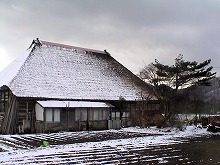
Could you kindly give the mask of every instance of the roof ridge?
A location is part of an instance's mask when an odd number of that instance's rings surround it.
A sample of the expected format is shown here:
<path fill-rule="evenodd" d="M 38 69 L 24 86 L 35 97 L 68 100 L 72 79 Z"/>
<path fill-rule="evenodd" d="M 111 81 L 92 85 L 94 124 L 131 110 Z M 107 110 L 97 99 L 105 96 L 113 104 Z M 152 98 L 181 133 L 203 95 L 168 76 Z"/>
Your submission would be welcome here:
<path fill-rule="evenodd" d="M 92 49 L 80 47 L 69 45 L 57 43 L 54 42 L 44 41 L 41 40 L 41 43 L 47 45 L 57 46 L 66 48 L 71 49 L 76 49 L 92 52 L 104 54 L 109 54 L 105 52 L 107 51 L 103 51 Z"/>

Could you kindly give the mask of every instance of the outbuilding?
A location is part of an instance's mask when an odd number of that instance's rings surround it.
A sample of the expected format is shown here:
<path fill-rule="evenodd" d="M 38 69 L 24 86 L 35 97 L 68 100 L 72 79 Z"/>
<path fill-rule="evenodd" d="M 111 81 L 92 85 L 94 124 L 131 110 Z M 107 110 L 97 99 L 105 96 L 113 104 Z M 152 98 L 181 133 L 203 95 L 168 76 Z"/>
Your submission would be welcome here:
<path fill-rule="evenodd" d="M 36 132 L 53 132 L 62 131 L 64 127 L 69 131 L 84 130 L 103 129 L 107 129 L 111 128 L 111 124 L 109 123 L 111 111 L 114 106 L 113 105 L 102 102 L 77 101 L 60 101 L 49 100 L 45 101 L 37 101 L 35 106 L 36 116 Z"/>

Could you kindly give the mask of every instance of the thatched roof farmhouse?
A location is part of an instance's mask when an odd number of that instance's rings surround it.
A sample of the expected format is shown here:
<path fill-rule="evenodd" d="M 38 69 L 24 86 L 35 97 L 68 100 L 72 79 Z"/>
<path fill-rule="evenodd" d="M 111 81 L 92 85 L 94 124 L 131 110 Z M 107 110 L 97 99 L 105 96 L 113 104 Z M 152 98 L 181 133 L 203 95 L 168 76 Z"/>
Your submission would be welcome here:
<path fill-rule="evenodd" d="M 102 51 L 83 48 L 55 43 L 35 39 L 32 43 L 27 52 L 15 60 L 0 73 L 0 132 L 5 134 L 23 132 L 28 129 L 31 132 L 40 132 L 66 130 L 99 129 L 116 128 L 121 127 L 121 122 L 111 122 L 111 120 L 121 120 L 123 116 L 129 118 L 130 114 L 124 112 L 131 112 L 135 102 L 142 100 L 144 96 L 151 96 L 150 100 L 155 99 L 149 91 L 148 85 L 117 61 L 106 51 Z M 121 102 L 131 103 L 123 109 L 124 113 L 120 109 Z"/>

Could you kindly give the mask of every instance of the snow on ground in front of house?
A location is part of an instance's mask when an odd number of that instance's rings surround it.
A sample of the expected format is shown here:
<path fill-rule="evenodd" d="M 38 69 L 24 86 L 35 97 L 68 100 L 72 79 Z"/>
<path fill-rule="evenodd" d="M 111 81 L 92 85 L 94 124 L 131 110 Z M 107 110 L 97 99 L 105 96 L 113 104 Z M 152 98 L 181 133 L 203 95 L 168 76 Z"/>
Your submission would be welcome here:
<path fill-rule="evenodd" d="M 7 163 L 11 160 L 20 158 L 24 159 L 26 158 L 30 159 L 36 157 L 36 156 L 60 154 L 64 153 L 73 152 L 80 152 L 103 148 L 107 146 L 112 147 L 118 150 L 118 151 L 122 151 L 129 150 L 128 146 L 132 146 L 137 148 L 142 147 L 156 146 L 165 145 L 175 144 L 184 142 L 184 138 L 191 138 L 198 137 L 206 135 L 211 135 L 214 133 L 207 132 L 205 128 L 198 127 L 194 126 L 189 126 L 183 131 L 179 131 L 173 128 L 169 128 L 159 129 L 155 127 L 147 128 L 129 127 L 131 128 L 123 128 L 119 130 L 107 130 L 112 132 L 116 131 L 131 132 L 144 133 L 148 133 L 149 136 L 129 138 L 125 139 L 108 140 L 99 142 L 88 142 L 71 144 L 61 145 L 51 145 L 48 147 L 42 147 L 31 149 L 27 149 L 25 150 L 21 149 L 11 150 L 9 147 L 7 152 L 0 152 L 0 159 L 2 162 L 6 161 Z M 18 135 L 0 135 L 1 139 L 6 138 L 10 138 L 10 136 L 20 136 Z M 6 145 L 0 142 L 0 147 L 6 149 Z M 54 161 L 61 158 L 53 158 L 53 162 Z M 60 133 L 61 139 L 63 133 Z M 217 135 L 220 135 L 218 132 Z"/>

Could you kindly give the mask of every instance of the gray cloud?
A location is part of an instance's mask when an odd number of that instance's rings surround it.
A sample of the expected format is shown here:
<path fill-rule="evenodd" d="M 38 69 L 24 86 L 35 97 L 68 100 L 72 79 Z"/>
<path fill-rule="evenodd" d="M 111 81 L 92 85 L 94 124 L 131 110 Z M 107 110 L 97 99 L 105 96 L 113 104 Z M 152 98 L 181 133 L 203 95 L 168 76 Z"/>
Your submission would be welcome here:
<path fill-rule="evenodd" d="M 220 67 L 218 56 L 220 51 L 219 49 L 220 31 L 219 27 L 220 7 L 220 1 L 214 0 L 207 1 L 203 0 L 185 1 L 167 0 L 169 1 L 145 0 L 124 0 L 120 1 L 114 0 L 109 1 L 105 0 L 100 1 L 98 0 L 67 0 L 63 1 L 53 0 L 42 1 L 32 0 L 15 1 L 9 0 L 0 0 L 0 47 L 5 48 L 10 56 L 14 58 L 24 51 L 29 45 L 34 38 L 38 37 L 43 40 L 102 50 L 107 49 L 112 55 L 116 59 L 136 74 L 145 64 L 153 62 L 155 58 L 164 63 L 170 64 L 179 53 L 184 54 L 186 60 L 191 60 L 202 61 L 211 58 L 213 66 Z"/>

